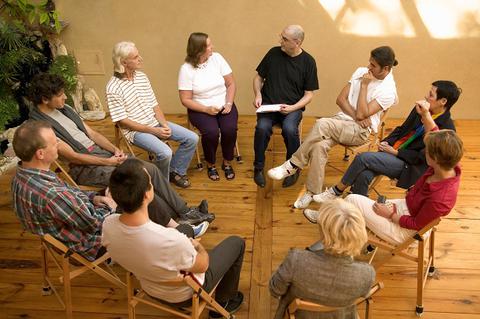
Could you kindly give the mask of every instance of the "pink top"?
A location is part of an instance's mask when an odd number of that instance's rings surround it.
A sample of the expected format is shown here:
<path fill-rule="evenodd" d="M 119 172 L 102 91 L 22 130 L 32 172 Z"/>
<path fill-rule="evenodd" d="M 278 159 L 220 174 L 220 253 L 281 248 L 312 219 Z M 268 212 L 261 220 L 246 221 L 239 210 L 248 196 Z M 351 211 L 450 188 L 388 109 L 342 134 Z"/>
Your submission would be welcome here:
<path fill-rule="evenodd" d="M 399 221 L 400 226 L 408 229 L 419 230 L 435 219 L 439 217 L 448 215 L 455 205 L 460 181 L 461 170 L 459 164 L 455 168 L 456 176 L 436 182 L 428 183 L 426 181 L 434 172 L 430 166 L 425 173 L 409 191 L 406 197 L 406 202 L 410 216 L 406 215 L 402 216 Z"/>

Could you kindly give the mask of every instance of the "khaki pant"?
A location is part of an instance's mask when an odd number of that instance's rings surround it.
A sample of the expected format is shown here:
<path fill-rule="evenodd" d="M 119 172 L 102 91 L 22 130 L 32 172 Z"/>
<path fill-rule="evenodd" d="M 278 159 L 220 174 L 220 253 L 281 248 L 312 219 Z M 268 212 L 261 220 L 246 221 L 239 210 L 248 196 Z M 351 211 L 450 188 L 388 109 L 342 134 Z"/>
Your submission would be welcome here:
<path fill-rule="evenodd" d="M 309 172 L 307 178 L 306 186 L 307 190 L 315 194 L 321 194 L 324 180 L 325 166 L 328 160 L 328 151 L 337 144 L 342 144 L 350 146 L 354 146 L 364 144 L 368 139 L 370 133 L 367 128 L 363 128 L 354 121 L 347 121 L 334 117 L 330 118 L 324 118 L 317 120 L 309 134 L 292 157 L 290 161 L 301 169 L 309 165 Z"/>

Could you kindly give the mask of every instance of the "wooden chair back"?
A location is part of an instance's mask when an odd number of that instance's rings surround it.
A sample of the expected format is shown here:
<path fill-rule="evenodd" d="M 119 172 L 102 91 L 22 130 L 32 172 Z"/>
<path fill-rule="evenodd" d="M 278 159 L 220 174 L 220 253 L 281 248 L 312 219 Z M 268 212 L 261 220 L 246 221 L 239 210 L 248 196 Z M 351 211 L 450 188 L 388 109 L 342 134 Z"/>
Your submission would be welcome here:
<path fill-rule="evenodd" d="M 188 286 L 193 290 L 192 303 L 191 307 L 185 308 L 177 308 L 156 298 L 150 296 L 141 289 L 135 289 L 133 282 L 134 276 L 131 272 L 127 272 L 127 286 L 128 308 L 128 313 L 129 319 L 136 319 L 136 307 L 140 302 L 178 317 L 192 319 L 198 319 L 205 308 L 218 312 L 225 318 L 235 318 L 230 314 L 212 297 L 216 289 L 216 285 L 210 293 L 205 291 L 194 276 L 190 273 L 185 273 L 179 278 L 175 280 L 165 281 L 158 284 L 174 287 Z"/>
<path fill-rule="evenodd" d="M 107 252 L 102 256 L 94 261 L 90 261 L 70 249 L 64 244 L 49 234 L 40 236 L 41 242 L 41 250 L 43 282 L 42 295 L 49 295 L 53 292 L 61 305 L 65 310 L 68 319 L 73 318 L 71 284 L 71 280 L 89 271 L 92 271 L 101 277 L 118 287 L 125 289 L 126 285 L 116 274 L 106 262 L 110 257 Z M 53 278 L 49 276 L 49 256 L 61 272 L 61 276 L 57 279 L 64 287 L 63 299 L 55 287 Z"/>
<path fill-rule="evenodd" d="M 295 315 L 296 311 L 301 310 L 324 313 L 337 311 L 345 307 L 332 307 L 323 305 L 316 303 L 303 300 L 299 298 L 295 298 L 290 304 L 287 309 L 285 318 L 290 319 L 295 319 Z M 370 290 L 366 296 L 358 298 L 352 305 L 358 305 L 364 302 L 366 303 L 365 312 L 365 319 L 368 319 L 370 311 L 369 308 L 371 302 L 372 296 L 385 286 L 381 282 L 377 282 Z"/>

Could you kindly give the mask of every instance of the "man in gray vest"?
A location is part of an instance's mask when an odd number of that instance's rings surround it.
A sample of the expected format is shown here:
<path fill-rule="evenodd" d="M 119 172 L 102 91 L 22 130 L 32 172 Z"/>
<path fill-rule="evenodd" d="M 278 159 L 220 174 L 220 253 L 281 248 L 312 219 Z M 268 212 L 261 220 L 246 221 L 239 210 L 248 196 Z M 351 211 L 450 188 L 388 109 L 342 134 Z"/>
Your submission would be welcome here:
<path fill-rule="evenodd" d="M 113 144 L 105 137 L 98 132 L 89 127 L 71 107 L 65 104 L 66 96 L 64 92 L 64 81 L 60 76 L 45 74 L 38 74 L 32 81 L 30 88 L 30 98 L 34 105 L 30 113 L 30 118 L 45 121 L 51 124 L 57 137 L 60 141 L 58 145 L 59 154 L 70 163 L 69 173 L 78 184 L 104 187 L 108 185 L 110 176 L 116 166 L 122 163 L 127 159 L 127 155 Z M 152 183 L 159 200 L 160 209 L 170 215 L 181 223 L 197 224 L 206 221 L 211 222 L 216 217 L 208 212 L 207 200 L 203 200 L 198 207 L 188 207 L 185 202 L 171 187 L 168 181 L 153 163 L 143 162 L 152 179 Z"/>

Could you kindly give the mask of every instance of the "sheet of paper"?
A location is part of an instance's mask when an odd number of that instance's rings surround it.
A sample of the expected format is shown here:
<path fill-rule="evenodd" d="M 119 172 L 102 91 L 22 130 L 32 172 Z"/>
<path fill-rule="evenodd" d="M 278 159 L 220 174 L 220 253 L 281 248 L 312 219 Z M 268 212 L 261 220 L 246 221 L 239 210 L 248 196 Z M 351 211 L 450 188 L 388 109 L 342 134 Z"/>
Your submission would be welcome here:
<path fill-rule="evenodd" d="M 276 112 L 280 111 L 280 108 L 281 104 L 264 104 L 266 105 L 261 105 L 256 111 L 256 113 Z"/>

